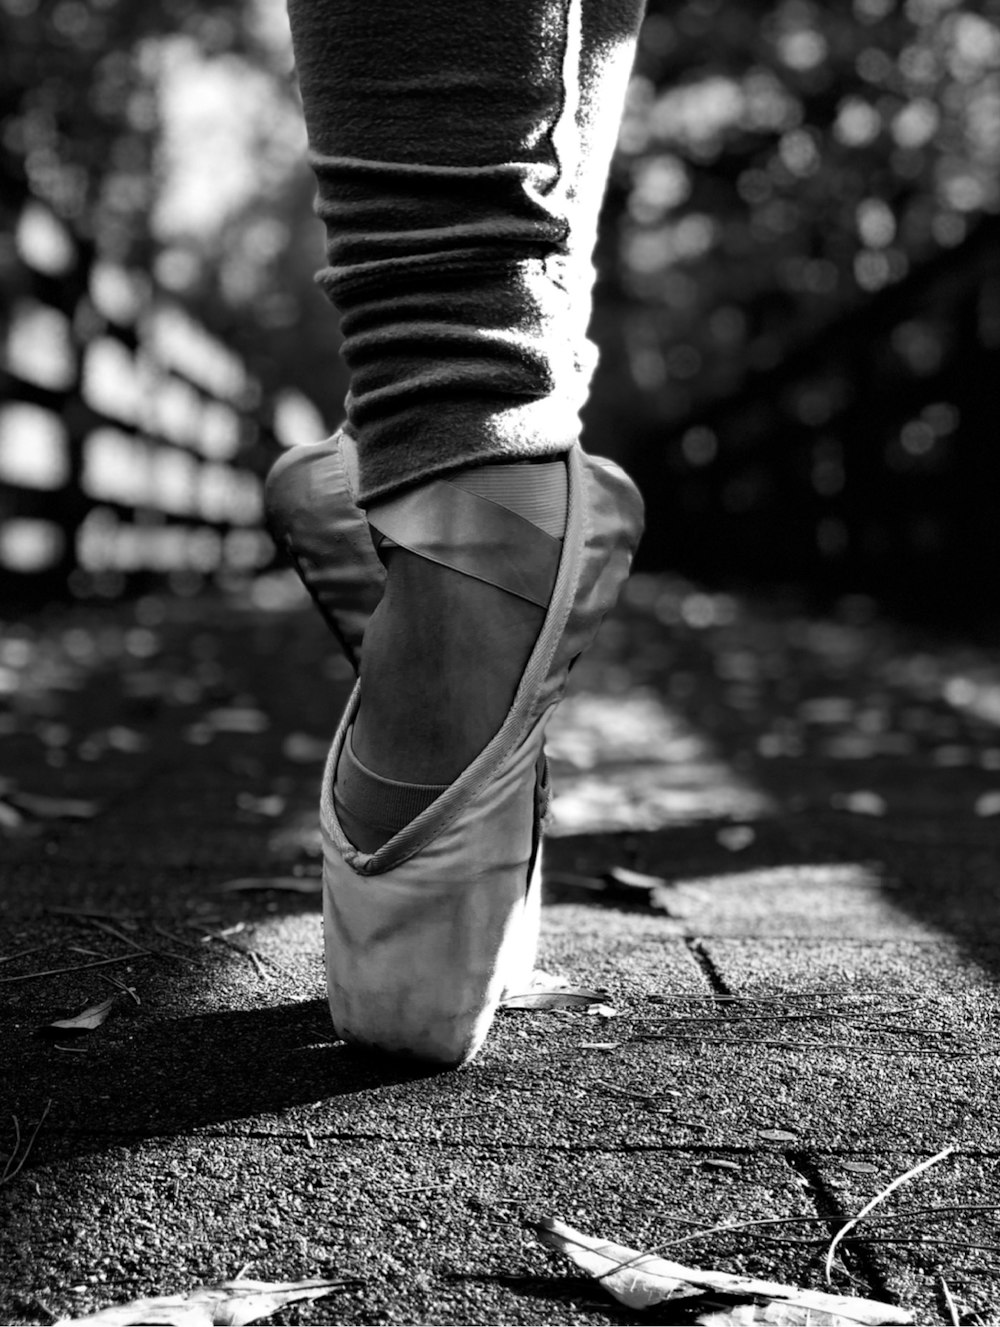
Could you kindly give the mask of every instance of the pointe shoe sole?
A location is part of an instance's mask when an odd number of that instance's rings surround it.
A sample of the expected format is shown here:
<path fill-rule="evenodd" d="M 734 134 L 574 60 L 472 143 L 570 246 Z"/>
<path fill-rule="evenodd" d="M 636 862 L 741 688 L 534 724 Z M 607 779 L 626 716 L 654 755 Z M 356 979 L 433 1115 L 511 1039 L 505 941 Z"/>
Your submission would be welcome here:
<path fill-rule="evenodd" d="M 334 739 L 323 782 L 320 811 L 324 853 L 324 928 L 329 1004 L 334 1027 L 343 1040 L 448 1066 L 468 1062 L 482 1045 L 505 989 L 524 989 L 532 970 L 538 923 L 543 792 L 540 775 L 545 726 L 564 688 L 570 666 L 592 639 L 624 582 L 642 526 L 642 503 L 633 485 L 618 467 L 576 449 L 568 453 L 569 491 L 567 526 L 555 587 L 544 621 L 506 721 L 488 746 L 432 805 L 374 854 L 361 853 L 348 841 L 338 821 L 331 793 L 339 756 L 359 703 L 356 686 Z"/>

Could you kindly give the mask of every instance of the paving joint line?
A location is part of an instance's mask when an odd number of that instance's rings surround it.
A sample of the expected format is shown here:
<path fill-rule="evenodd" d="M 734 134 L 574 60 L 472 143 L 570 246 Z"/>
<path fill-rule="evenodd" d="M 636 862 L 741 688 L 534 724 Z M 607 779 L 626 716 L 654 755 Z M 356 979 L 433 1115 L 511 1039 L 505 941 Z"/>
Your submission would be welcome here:
<path fill-rule="evenodd" d="M 689 953 L 714 992 L 719 995 L 729 996 L 733 994 L 714 961 L 704 947 L 703 940 L 700 936 L 686 935 L 682 938 Z"/>

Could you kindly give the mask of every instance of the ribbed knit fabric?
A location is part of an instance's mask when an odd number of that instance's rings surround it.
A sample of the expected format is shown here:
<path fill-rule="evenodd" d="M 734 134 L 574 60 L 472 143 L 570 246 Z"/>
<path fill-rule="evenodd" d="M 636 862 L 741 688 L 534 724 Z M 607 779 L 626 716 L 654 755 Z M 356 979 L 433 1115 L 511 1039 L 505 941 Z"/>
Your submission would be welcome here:
<path fill-rule="evenodd" d="M 461 466 L 557 455 L 574 444 L 597 352 L 587 338 L 597 221 L 643 6 L 642 0 L 426 0 L 409 4 L 362 0 L 289 0 L 289 15 L 329 262 L 319 281 L 342 315 L 342 354 L 350 372 L 346 430 L 357 441 L 362 505 Z"/>

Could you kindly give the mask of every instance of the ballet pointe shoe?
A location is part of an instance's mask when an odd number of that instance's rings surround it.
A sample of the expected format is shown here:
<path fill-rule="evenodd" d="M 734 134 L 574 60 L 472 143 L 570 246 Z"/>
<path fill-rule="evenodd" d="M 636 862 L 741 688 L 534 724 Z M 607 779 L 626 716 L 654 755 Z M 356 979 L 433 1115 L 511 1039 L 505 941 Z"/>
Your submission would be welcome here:
<path fill-rule="evenodd" d="M 359 671 L 364 631 L 385 590 L 385 570 L 374 549 L 367 517 L 355 501 L 357 465 L 354 442 L 340 431 L 322 442 L 298 445 L 282 455 L 269 472 L 265 485 L 265 511 L 267 526 L 277 546 L 286 552 L 323 618 L 341 646 L 356 675 Z"/>
<path fill-rule="evenodd" d="M 567 454 L 568 496 L 566 534 L 551 557 L 525 555 L 523 520 L 468 493 L 456 498 L 446 481 L 434 481 L 378 508 L 379 529 L 395 543 L 545 605 L 545 617 L 508 714 L 492 740 L 432 804 L 374 853 L 363 853 L 348 840 L 337 817 L 332 791 L 338 762 L 358 710 L 361 687 L 355 687 L 333 741 L 322 787 L 324 929 L 329 1006 L 336 1031 L 347 1041 L 452 1067 L 468 1062 L 482 1045 L 505 989 L 524 989 L 533 969 L 540 901 L 541 841 L 547 794 L 543 746 L 546 725 L 565 687 L 571 665 L 592 640 L 625 579 L 642 527 L 642 504 L 634 485 L 615 464 L 585 454 L 577 445 Z"/>

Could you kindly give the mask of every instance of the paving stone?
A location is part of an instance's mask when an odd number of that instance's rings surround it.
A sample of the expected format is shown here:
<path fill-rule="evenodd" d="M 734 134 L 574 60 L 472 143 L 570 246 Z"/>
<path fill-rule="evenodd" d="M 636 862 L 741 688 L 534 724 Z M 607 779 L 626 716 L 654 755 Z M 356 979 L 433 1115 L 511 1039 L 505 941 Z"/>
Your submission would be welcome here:
<path fill-rule="evenodd" d="M 552 1214 L 584 1231 L 645 1249 L 730 1221 L 735 1211 L 745 1220 L 810 1213 L 799 1177 L 777 1157 L 740 1157 L 735 1170 L 708 1167 L 702 1154 L 624 1154 L 606 1151 L 514 1148 L 333 1140 L 299 1126 L 267 1139 L 252 1135 L 154 1141 L 36 1165 L 0 1219 L 0 1259 L 25 1308 L 38 1301 L 54 1313 L 82 1312 L 158 1289 L 167 1293 L 237 1274 L 268 1280 L 320 1275 L 361 1277 L 364 1286 L 279 1316 L 276 1321 L 370 1323 L 391 1320 L 406 1322 L 615 1323 L 624 1319 L 611 1297 L 559 1256 L 540 1247 L 523 1222 Z M 818 1285 L 816 1268 L 794 1248 L 774 1249 L 750 1231 L 670 1248 L 679 1260 Z"/>

